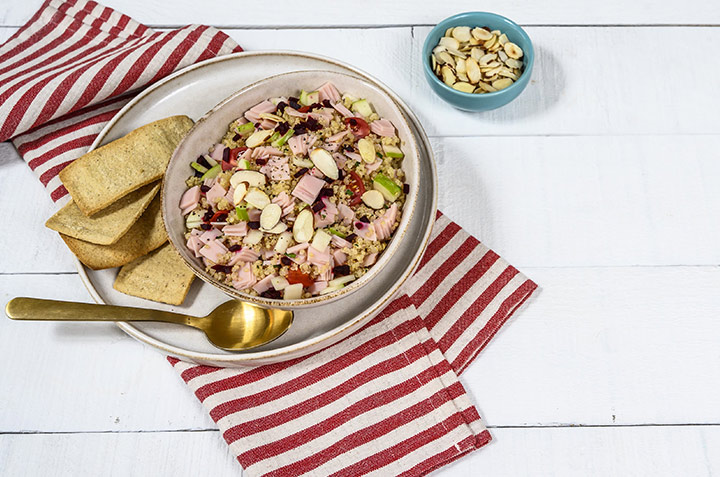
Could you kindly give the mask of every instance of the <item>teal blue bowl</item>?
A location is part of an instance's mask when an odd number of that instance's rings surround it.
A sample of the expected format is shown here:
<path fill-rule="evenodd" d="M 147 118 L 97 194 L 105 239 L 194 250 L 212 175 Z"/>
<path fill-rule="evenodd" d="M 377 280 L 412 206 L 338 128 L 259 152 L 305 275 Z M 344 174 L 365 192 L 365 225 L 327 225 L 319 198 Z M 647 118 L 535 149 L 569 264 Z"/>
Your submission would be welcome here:
<path fill-rule="evenodd" d="M 507 18 L 493 13 L 485 12 L 465 12 L 450 17 L 437 24 L 430 32 L 425 40 L 422 52 L 423 70 L 430 87 L 444 100 L 458 109 L 477 112 L 491 110 L 504 106 L 516 98 L 526 87 L 530 79 L 534 63 L 534 51 L 532 43 L 528 35 L 519 25 Z M 482 94 L 466 93 L 453 89 L 441 81 L 432 71 L 431 60 L 432 51 L 448 28 L 456 26 L 485 27 L 505 33 L 510 41 L 518 45 L 523 51 L 524 68 L 521 76 L 511 86 L 495 92 Z"/>

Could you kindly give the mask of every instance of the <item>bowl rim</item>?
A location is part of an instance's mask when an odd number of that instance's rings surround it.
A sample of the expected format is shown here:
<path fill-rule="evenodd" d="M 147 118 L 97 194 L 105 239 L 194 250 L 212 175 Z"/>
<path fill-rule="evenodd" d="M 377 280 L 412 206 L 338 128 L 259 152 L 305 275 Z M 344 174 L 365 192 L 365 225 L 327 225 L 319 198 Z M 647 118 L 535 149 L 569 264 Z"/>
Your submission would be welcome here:
<path fill-rule="evenodd" d="M 479 101 L 487 100 L 507 94 L 517 88 L 523 89 L 527 80 L 520 81 L 525 76 L 529 77 L 534 65 L 534 46 L 531 39 L 527 33 L 522 27 L 512 20 L 502 15 L 490 12 L 482 11 L 470 11 L 459 13 L 446 18 L 434 26 L 427 35 L 424 41 L 422 51 L 422 56 L 423 68 L 426 75 L 432 77 L 433 81 L 440 86 L 446 91 L 458 95 L 463 98 L 472 99 Z M 504 21 L 516 28 L 518 32 L 527 42 L 530 47 L 530 60 L 524 69 L 519 79 L 508 87 L 498 91 L 483 94 L 467 93 L 452 88 L 439 79 L 432 70 L 430 66 L 430 60 L 428 55 L 430 38 L 435 31 L 449 28 L 451 23 L 461 18 L 472 16 L 478 14 L 491 16 Z"/>
<path fill-rule="evenodd" d="M 288 310 L 313 307 L 327 304 L 355 292 L 383 270 L 389 262 L 403 238 L 414 215 L 419 191 L 419 181 L 410 185 L 410 190 L 407 195 L 411 200 L 405 202 L 401 221 L 407 216 L 404 227 L 396 229 L 390 241 L 378 260 L 364 275 L 338 290 L 327 294 L 292 300 L 266 298 L 245 293 L 210 277 L 197 263 L 191 262 L 179 251 L 185 244 L 177 244 L 173 239 L 166 217 L 172 206 L 167 206 L 166 189 L 168 183 L 166 177 L 180 147 L 195 129 L 219 109 L 248 91 L 275 79 L 302 74 L 342 76 L 361 83 L 374 90 L 384 97 L 390 106 L 395 109 L 399 118 L 409 133 L 405 146 L 413 154 L 406 154 L 404 160 L 412 157 L 415 162 L 419 162 L 419 149 L 411 127 L 400 106 L 392 97 L 368 80 L 348 73 L 329 70 L 297 70 L 269 76 L 247 85 L 225 98 L 200 117 L 185 135 L 174 151 L 163 176 L 160 194 L 163 223 L 168 237 L 168 241 L 187 267 L 200 279 L 234 299 L 246 300 L 260 306 Z"/>

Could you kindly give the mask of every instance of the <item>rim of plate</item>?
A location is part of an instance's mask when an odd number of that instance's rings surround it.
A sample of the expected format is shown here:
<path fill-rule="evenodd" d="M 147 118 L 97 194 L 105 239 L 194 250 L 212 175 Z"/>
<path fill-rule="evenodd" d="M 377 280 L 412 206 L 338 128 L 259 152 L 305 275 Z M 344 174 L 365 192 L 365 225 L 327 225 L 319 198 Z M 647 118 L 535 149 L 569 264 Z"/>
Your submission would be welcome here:
<path fill-rule="evenodd" d="M 432 213 L 425 230 L 422 244 L 416 251 L 411 264 L 403 273 L 400 279 L 384 293 L 381 300 L 344 324 L 319 335 L 285 347 L 276 349 L 238 354 L 214 354 L 192 351 L 168 344 L 141 331 L 128 322 L 116 322 L 117 326 L 133 338 L 176 356 L 184 357 L 190 360 L 231 364 L 251 364 L 255 361 L 278 357 L 303 350 L 331 339 L 363 323 L 375 315 L 394 295 L 416 269 L 423 254 L 427 247 L 436 216 L 438 195 L 437 170 L 433 152 L 426 134 L 416 115 L 401 98 L 394 93 L 389 87 L 368 73 L 344 62 L 326 56 L 291 50 L 261 50 L 257 51 L 233 53 L 199 62 L 182 69 L 164 78 L 145 89 L 124 106 L 103 128 L 90 146 L 89 151 L 94 150 L 120 119 L 132 108 L 152 92 L 169 82 L 183 75 L 211 64 L 247 57 L 260 56 L 289 56 L 309 58 L 342 67 L 357 74 L 375 84 L 396 102 L 404 114 L 408 116 L 420 134 L 419 141 L 427 148 L 429 162 L 432 172 L 433 191 L 432 202 Z M 98 303 L 105 304 L 89 278 L 87 271 L 80 261 L 75 258 L 77 268 L 84 285 L 94 300 Z"/>

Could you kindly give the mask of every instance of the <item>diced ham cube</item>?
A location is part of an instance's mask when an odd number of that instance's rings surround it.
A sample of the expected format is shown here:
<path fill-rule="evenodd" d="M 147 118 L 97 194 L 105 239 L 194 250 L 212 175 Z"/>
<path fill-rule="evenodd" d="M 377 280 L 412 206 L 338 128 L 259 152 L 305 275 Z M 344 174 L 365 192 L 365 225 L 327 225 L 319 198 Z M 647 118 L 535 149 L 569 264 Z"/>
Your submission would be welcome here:
<path fill-rule="evenodd" d="M 305 174 L 298 182 L 291 194 L 311 206 L 315 201 L 320 191 L 325 186 L 325 181 L 315 177 L 310 174 Z"/>
<path fill-rule="evenodd" d="M 338 204 L 338 210 L 343 223 L 343 224 L 348 225 L 353 221 L 355 215 L 353 210 L 345 204 Z"/>
<path fill-rule="evenodd" d="M 314 295 L 320 292 L 329 286 L 327 281 L 316 281 L 309 287 L 308 288 L 308 292 Z"/>
<path fill-rule="evenodd" d="M 183 212 L 183 216 L 190 212 L 196 208 L 200 199 L 201 193 L 199 186 L 193 186 L 184 193 L 180 201 L 180 205 L 179 205 Z"/>
<path fill-rule="evenodd" d="M 293 253 L 297 253 L 308 248 L 309 246 L 309 242 L 303 242 L 301 243 L 296 245 L 288 248 L 286 249 L 286 253 L 289 254 Z"/>
<path fill-rule="evenodd" d="M 335 250 L 333 253 L 333 257 L 335 264 L 340 265 L 341 265 L 345 264 L 347 260 L 347 256 L 345 253 L 340 250 Z"/>
<path fill-rule="evenodd" d="M 188 240 L 186 244 L 187 248 L 193 252 L 196 258 L 200 258 L 199 249 L 205 244 L 195 235 L 191 235 Z"/>
<path fill-rule="evenodd" d="M 282 210 L 282 215 L 286 216 L 290 214 L 294 211 L 295 199 L 290 196 L 287 192 L 283 191 L 274 198 L 273 198 L 271 202 L 280 206 Z"/>
<path fill-rule="evenodd" d="M 363 261 L 362 265 L 365 267 L 371 266 L 371 265 L 375 264 L 378 256 L 378 253 L 371 253 L 366 256 Z"/>
<path fill-rule="evenodd" d="M 338 236 L 333 234 L 331 238 L 331 244 L 339 248 L 352 248 L 352 244 L 346 240 Z"/>
<path fill-rule="evenodd" d="M 230 236 L 242 237 L 246 235 L 248 230 L 247 222 L 240 222 L 240 223 L 229 225 L 224 226 L 222 231 L 225 235 Z"/>
<path fill-rule="evenodd" d="M 333 108 L 337 111 L 343 116 L 347 118 L 348 117 L 353 117 L 354 115 L 353 113 L 340 102 L 339 101 L 333 104 L 332 103 Z"/>
<path fill-rule="evenodd" d="M 369 125 L 371 131 L 379 136 L 385 136 L 387 137 L 395 135 L 395 129 L 393 123 L 386 119 L 380 119 L 372 122 Z"/>
<path fill-rule="evenodd" d="M 385 240 L 389 239 L 393 231 L 398 211 L 397 203 L 393 203 L 391 207 L 379 218 L 374 221 L 373 222 L 374 229 L 378 240 Z"/>
<path fill-rule="evenodd" d="M 246 263 L 237 273 L 237 277 L 233 281 L 233 286 L 238 290 L 242 291 L 253 286 L 257 281 L 257 280 L 253 272 L 252 267 L 250 263 Z"/>
<path fill-rule="evenodd" d="M 308 263 L 319 266 L 329 265 L 331 258 L 328 246 L 323 252 L 319 252 L 313 247 L 308 247 L 307 261 Z"/>
<path fill-rule="evenodd" d="M 226 195 L 227 191 L 217 182 L 206 194 L 206 198 L 210 203 L 214 204 L 218 202 L 222 198 Z"/>
<path fill-rule="evenodd" d="M 258 293 L 262 293 L 270 289 L 272 285 L 271 280 L 277 276 L 273 274 L 267 276 L 255 284 L 252 288 Z"/>
<path fill-rule="evenodd" d="M 377 241 L 377 236 L 373 224 L 366 223 L 361 221 L 354 221 L 354 233 L 360 237 L 372 241 Z"/>
<path fill-rule="evenodd" d="M 259 221 L 262 211 L 258 209 L 252 208 L 254 209 L 247 209 L 248 215 L 250 221 Z"/>
<path fill-rule="evenodd" d="M 213 227 L 209 230 L 206 231 L 199 236 L 199 239 L 205 244 L 206 244 L 214 240 L 222 234 L 219 230 Z"/>
<path fill-rule="evenodd" d="M 200 249 L 199 253 L 209 260 L 213 262 L 218 263 L 222 256 L 228 252 L 227 248 L 218 240 L 215 240 L 210 242 L 205 245 Z"/>
<path fill-rule="evenodd" d="M 341 96 L 336 87 L 330 82 L 327 82 L 318 89 L 319 94 L 319 98 L 321 102 L 327 99 L 332 102 L 336 102 L 341 100 Z"/>

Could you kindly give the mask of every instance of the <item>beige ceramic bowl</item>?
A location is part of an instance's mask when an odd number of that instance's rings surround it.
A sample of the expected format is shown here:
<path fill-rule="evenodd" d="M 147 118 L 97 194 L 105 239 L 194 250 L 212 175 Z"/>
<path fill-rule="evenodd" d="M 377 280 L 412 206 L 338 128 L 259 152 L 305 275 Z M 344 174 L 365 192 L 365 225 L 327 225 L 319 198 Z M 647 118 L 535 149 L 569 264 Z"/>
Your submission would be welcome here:
<path fill-rule="evenodd" d="M 335 301 L 359 289 L 376 275 L 392 258 L 405 234 L 416 205 L 418 192 L 419 152 L 411 129 L 400 109 L 392 99 L 375 86 L 359 78 L 342 73 L 327 71 L 297 71 L 270 77 L 245 87 L 219 104 L 201 118 L 197 122 L 178 146 L 170 160 L 162 185 L 162 214 L 170 242 L 183 259 L 198 277 L 234 298 L 251 302 L 262 306 L 286 309 L 306 308 Z M 326 295 L 294 300 L 271 299 L 247 294 L 216 280 L 204 270 L 204 265 L 185 247 L 185 221 L 178 206 L 182 195 L 187 188 L 185 181 L 191 174 L 190 163 L 216 143 L 220 142 L 229 124 L 251 107 L 268 98 L 282 96 L 297 96 L 302 89 L 309 91 L 315 90 L 327 81 L 331 81 L 341 93 L 367 99 L 381 118 L 389 119 L 396 127 L 405 156 L 401 165 L 410 188 L 402 213 L 401 222 L 389 244 L 376 263 L 365 275 L 337 291 Z"/>

